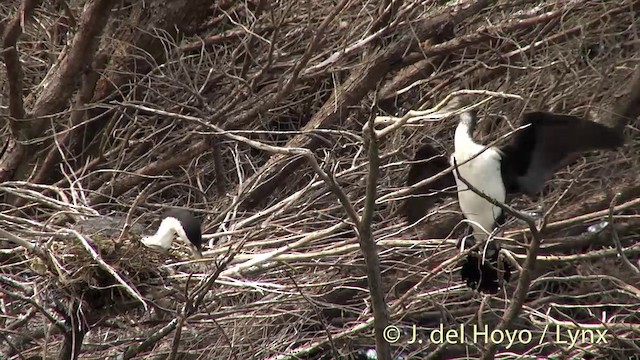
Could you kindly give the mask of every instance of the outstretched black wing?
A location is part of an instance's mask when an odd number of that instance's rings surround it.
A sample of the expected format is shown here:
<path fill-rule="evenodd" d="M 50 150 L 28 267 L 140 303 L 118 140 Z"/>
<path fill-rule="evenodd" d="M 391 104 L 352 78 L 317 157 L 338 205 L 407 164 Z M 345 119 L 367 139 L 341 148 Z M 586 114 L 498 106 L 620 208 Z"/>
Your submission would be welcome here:
<path fill-rule="evenodd" d="M 511 143 L 500 150 L 503 152 L 502 169 L 503 178 L 508 192 L 523 192 L 531 196 L 538 194 L 543 188 L 545 182 L 561 167 L 567 165 L 567 161 L 571 160 L 571 155 L 588 151 L 602 149 L 614 149 L 623 144 L 623 135 L 621 131 L 601 124 L 574 116 L 549 113 L 545 112 L 532 112 L 524 114 L 523 125 L 530 124 L 530 126 L 518 132 Z"/>
<path fill-rule="evenodd" d="M 406 200 L 405 207 L 405 214 L 409 223 L 413 223 L 417 221 L 427 214 L 428 210 L 436 203 L 444 197 L 453 196 L 456 194 L 455 187 L 456 183 L 452 173 L 449 173 L 432 182 L 422 186 L 415 190 L 412 196 Z M 450 166 L 448 159 L 438 151 L 430 144 L 425 144 L 419 148 L 414 157 L 414 161 L 411 165 L 407 180 L 407 186 L 413 185 L 423 180 L 433 176 L 441 172 Z"/>

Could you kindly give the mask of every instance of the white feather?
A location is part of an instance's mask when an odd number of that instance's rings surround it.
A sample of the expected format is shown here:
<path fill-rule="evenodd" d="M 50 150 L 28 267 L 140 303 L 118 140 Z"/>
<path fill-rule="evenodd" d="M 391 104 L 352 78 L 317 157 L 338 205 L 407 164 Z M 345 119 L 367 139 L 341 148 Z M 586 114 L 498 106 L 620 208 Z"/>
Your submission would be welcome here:
<path fill-rule="evenodd" d="M 484 150 L 485 146 L 477 144 L 470 137 L 467 125 L 461 121 L 456 130 L 454 141 L 455 150 L 451 160 L 453 166 L 453 157 L 455 157 L 459 174 L 470 184 L 480 191 L 499 202 L 504 203 L 506 196 L 506 192 L 501 173 L 500 153 L 495 148 L 489 148 L 468 163 L 463 163 Z M 459 179 L 456 170 L 453 171 L 457 183 L 459 203 L 464 216 L 469 220 L 474 230 L 474 238 L 479 241 L 485 241 L 494 228 L 496 220 L 500 215 L 502 210 L 484 199 L 472 191 Z"/>
<path fill-rule="evenodd" d="M 155 235 L 143 237 L 141 241 L 146 247 L 159 248 L 166 251 L 166 250 L 170 249 L 174 238 L 177 233 L 180 238 L 187 243 L 189 242 L 180 222 L 176 218 L 168 217 L 163 219 Z"/>

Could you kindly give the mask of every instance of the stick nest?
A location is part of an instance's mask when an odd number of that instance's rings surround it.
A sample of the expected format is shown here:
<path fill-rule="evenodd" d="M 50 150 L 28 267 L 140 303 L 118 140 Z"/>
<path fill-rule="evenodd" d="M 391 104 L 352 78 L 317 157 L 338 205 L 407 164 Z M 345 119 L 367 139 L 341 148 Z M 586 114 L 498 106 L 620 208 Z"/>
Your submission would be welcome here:
<path fill-rule="evenodd" d="M 98 216 L 81 220 L 71 227 L 87 239 L 87 243 L 104 263 L 97 263 L 84 244 L 71 234 L 55 236 L 45 244 L 49 258 L 31 257 L 30 269 L 35 273 L 50 278 L 60 296 L 71 299 L 82 299 L 89 309 L 100 309 L 127 304 L 137 300 L 121 288 L 123 284 L 113 277 L 114 272 L 121 275 L 129 285 L 142 289 L 141 294 L 146 295 L 149 288 L 171 286 L 171 282 L 166 279 L 175 273 L 164 266 L 166 262 L 188 261 L 190 256 L 182 247 L 175 247 L 166 253 L 145 247 L 140 241 L 144 228 L 136 224 L 126 233 L 121 232 L 125 225 L 124 218 L 109 216 Z"/>

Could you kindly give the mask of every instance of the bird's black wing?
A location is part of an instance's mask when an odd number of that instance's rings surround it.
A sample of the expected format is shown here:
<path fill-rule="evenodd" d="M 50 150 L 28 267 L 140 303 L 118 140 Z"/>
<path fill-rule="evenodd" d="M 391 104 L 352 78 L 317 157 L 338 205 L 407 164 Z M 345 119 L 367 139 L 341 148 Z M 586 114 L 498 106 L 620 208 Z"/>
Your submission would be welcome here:
<path fill-rule="evenodd" d="M 455 187 L 455 179 L 452 173 L 448 173 L 433 182 L 422 186 L 415 190 L 412 196 L 407 199 L 405 205 L 405 214 L 409 223 L 413 223 L 417 221 L 427 214 L 428 210 L 436 203 L 444 197 L 453 196 L 456 194 Z M 447 169 L 450 165 L 446 157 L 444 156 L 430 144 L 425 144 L 419 148 L 414 157 L 414 163 L 411 164 L 407 179 L 407 186 L 411 186 L 423 180 L 433 176 Z"/>
<path fill-rule="evenodd" d="M 173 217 L 179 220 L 187 236 L 192 243 L 201 251 L 202 245 L 202 240 L 201 225 L 199 220 L 189 211 L 181 209 L 169 209 L 164 215 L 164 217 Z"/>
<path fill-rule="evenodd" d="M 501 149 L 503 153 L 502 165 L 502 174 L 508 192 L 524 192 L 531 196 L 538 194 L 544 188 L 544 182 L 550 178 L 559 168 L 566 165 L 572 154 L 601 149 L 614 149 L 623 144 L 623 135 L 621 131 L 609 127 L 605 125 L 574 116 L 549 113 L 545 112 L 533 112 L 524 114 L 523 123 L 532 125 L 518 132 L 511 143 Z"/>

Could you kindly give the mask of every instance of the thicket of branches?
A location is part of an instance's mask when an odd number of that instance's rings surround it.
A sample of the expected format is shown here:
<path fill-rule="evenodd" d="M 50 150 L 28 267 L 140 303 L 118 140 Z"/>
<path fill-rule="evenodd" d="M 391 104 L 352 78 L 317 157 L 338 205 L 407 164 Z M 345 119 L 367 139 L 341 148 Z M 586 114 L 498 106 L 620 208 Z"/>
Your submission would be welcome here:
<path fill-rule="evenodd" d="M 374 345 L 372 304 L 360 238 L 369 234 L 376 241 L 385 301 L 391 323 L 403 330 L 400 341 L 391 344 L 392 354 L 412 358 L 518 357 L 624 358 L 637 353 L 639 288 L 638 252 L 640 190 L 638 173 L 637 108 L 626 130 L 626 145 L 617 152 L 591 154 L 559 172 L 549 184 L 543 202 L 546 221 L 534 269 L 521 270 L 501 293 L 488 297 L 466 288 L 459 280 L 457 238 L 466 230 L 454 197 L 439 203 L 422 223 L 411 227 L 402 216 L 403 199 L 411 194 L 404 181 L 415 148 L 427 141 L 449 156 L 455 120 L 450 117 L 412 121 L 374 140 L 363 127 L 377 116 L 402 115 L 409 110 L 429 109 L 459 89 L 483 90 L 472 97 L 482 118 L 478 135 L 486 144 L 516 128 L 522 111 L 549 110 L 614 121 L 620 101 L 640 101 L 631 81 L 640 59 L 640 1 L 381 1 L 220 1 L 53 1 L 22 0 L 0 3 L 2 44 L 0 156 L 0 293 L 2 358 L 213 358 L 334 358 L 359 355 Z M 141 247 L 129 226 L 151 232 L 160 210 L 169 206 L 189 207 L 202 218 L 207 242 L 206 260 L 196 262 L 178 251 L 165 256 Z M 476 324 L 530 331 L 532 341 L 491 346 L 468 336 L 463 343 L 446 346 L 431 342 L 427 335 L 442 324 L 445 329 Z M 524 265 L 533 236 L 524 222 L 512 219 L 506 228 L 512 260 Z M 565 329 L 606 332 L 606 343 L 581 338 L 570 347 Z M 520 197 L 510 204 L 522 211 L 535 210 L 539 203 Z M 422 343 L 408 343 L 413 324 L 424 337 Z"/>

